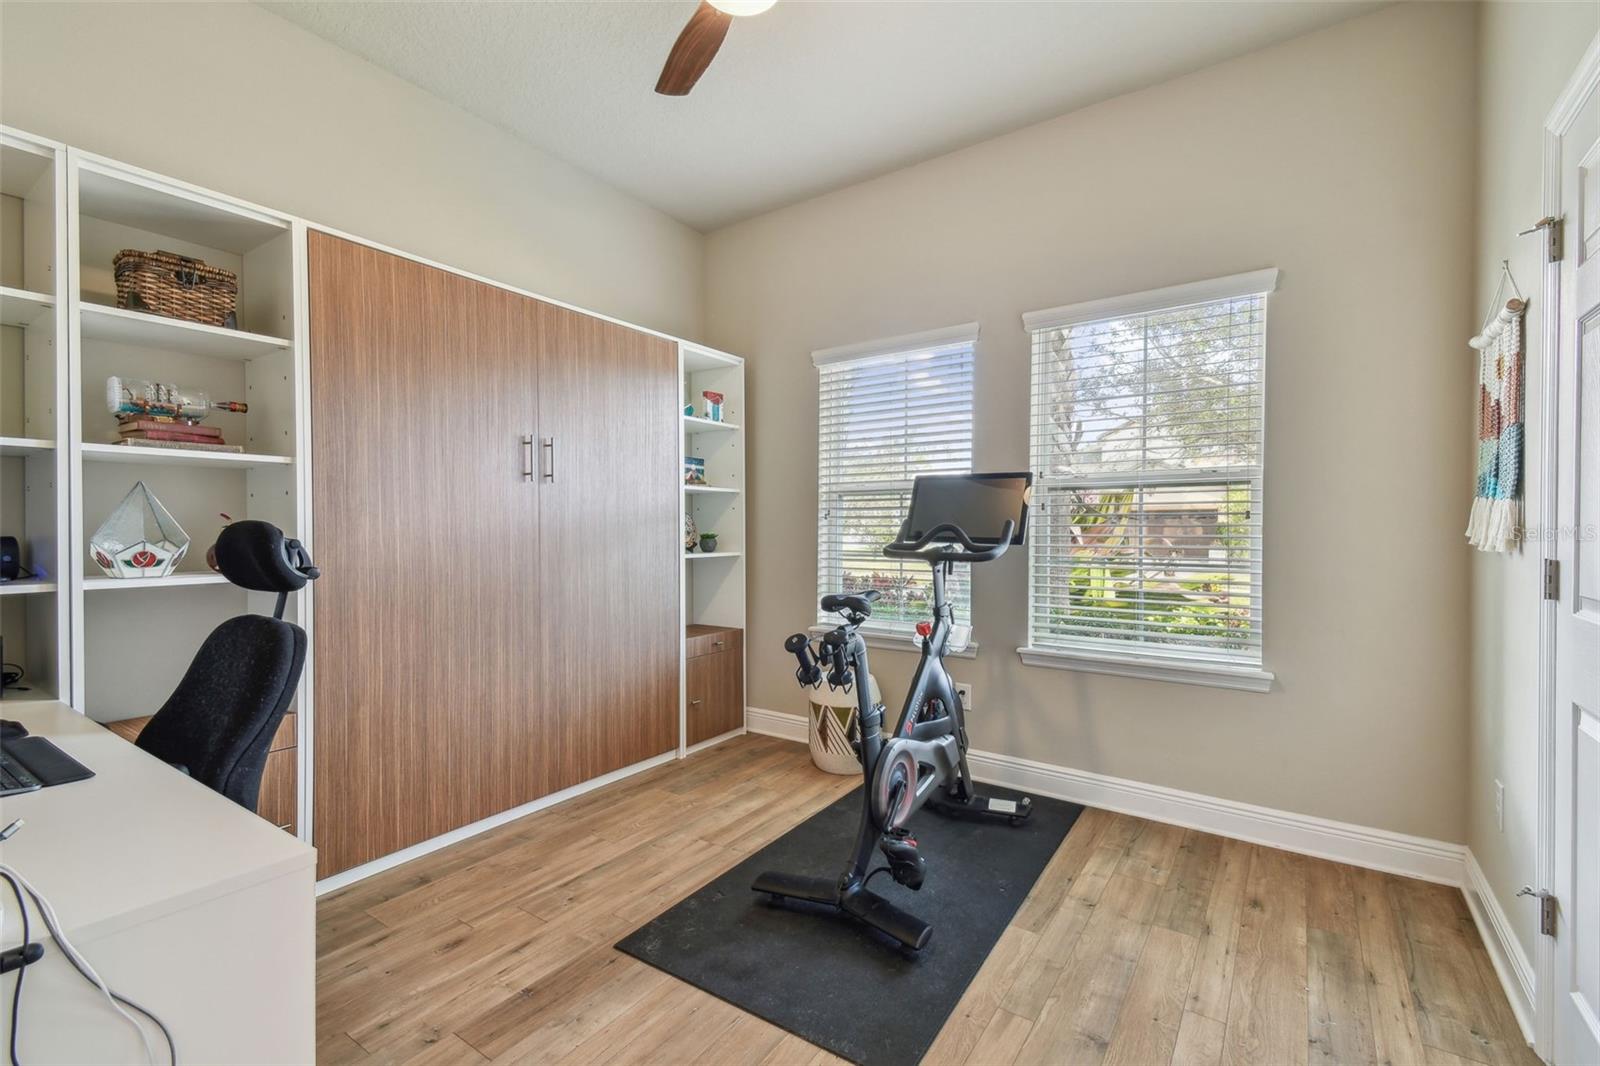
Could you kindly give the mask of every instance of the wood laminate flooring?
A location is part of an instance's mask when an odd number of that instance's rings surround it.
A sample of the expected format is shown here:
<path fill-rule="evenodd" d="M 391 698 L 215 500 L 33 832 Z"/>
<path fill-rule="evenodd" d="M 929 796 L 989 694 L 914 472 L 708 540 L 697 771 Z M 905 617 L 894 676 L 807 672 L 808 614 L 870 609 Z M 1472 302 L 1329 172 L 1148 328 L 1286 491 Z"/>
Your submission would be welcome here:
<path fill-rule="evenodd" d="M 927 1064 L 1318 1064 L 1538 1065 L 1521 1034 L 1459 891 L 1092 809 L 1080 818 L 929 1051 Z M 614 950 L 613 942 L 853 787 L 856 779 L 822 774 L 799 744 L 750 735 L 585 795 L 362 881 L 318 901 L 318 1061 L 333 1063 L 477 1063 L 481 1062 L 811 1064 L 843 1061 L 753 1016 Z"/>

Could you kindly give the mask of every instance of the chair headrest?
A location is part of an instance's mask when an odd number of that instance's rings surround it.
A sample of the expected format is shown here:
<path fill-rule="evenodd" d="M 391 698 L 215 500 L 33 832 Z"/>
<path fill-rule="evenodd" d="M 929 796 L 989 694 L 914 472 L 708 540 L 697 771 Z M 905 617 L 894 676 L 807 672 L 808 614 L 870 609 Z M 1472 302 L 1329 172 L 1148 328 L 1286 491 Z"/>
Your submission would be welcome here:
<path fill-rule="evenodd" d="M 231 523 L 222 530 L 213 549 L 217 567 L 230 582 L 249 590 L 282 593 L 300 590 L 310 580 L 320 577 L 320 570 L 312 564 L 309 555 L 299 541 L 285 537 L 281 529 L 266 521 L 244 520 Z"/>

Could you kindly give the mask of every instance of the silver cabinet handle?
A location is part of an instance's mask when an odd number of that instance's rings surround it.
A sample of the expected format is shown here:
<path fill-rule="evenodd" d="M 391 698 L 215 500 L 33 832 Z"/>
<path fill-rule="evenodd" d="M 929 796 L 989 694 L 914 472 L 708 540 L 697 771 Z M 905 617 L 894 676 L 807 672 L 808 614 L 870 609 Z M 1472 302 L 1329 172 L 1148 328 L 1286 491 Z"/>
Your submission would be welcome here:
<path fill-rule="evenodd" d="M 698 699 L 692 699 L 688 702 L 690 706 L 698 705 L 703 703 L 703 699 L 696 698 Z"/>
<path fill-rule="evenodd" d="M 534 480 L 533 461 L 533 436 L 524 434 L 521 438 L 522 454 L 522 481 L 529 482 Z"/>
<path fill-rule="evenodd" d="M 545 437 L 540 439 L 543 452 L 543 480 L 547 483 L 553 483 L 555 479 L 554 454 L 554 437 Z"/>

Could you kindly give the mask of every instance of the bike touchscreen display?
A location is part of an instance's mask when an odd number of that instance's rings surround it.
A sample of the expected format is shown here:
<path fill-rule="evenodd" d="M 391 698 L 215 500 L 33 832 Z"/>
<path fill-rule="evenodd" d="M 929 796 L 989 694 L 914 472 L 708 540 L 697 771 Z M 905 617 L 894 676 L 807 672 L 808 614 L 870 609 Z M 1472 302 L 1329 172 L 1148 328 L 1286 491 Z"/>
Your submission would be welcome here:
<path fill-rule="evenodd" d="M 959 526 L 974 542 L 997 544 L 1006 519 L 1016 524 L 1010 544 L 1021 545 L 1024 541 L 1029 496 L 1031 492 L 1032 474 L 1026 472 L 964 475 L 923 475 L 915 480 L 905 540 L 915 540 L 941 523 Z"/>

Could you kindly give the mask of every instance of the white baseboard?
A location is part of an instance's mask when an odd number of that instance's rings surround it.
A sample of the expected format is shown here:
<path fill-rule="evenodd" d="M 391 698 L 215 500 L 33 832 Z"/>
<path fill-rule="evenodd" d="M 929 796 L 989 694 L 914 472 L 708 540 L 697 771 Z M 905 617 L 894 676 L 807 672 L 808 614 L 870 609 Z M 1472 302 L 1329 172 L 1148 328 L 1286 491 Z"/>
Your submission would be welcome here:
<path fill-rule="evenodd" d="M 1234 801 L 996 753 L 970 751 L 968 757 L 973 776 L 981 781 L 1330 860 L 1459 887 L 1466 883 L 1466 850 L 1464 846 Z M 805 717 L 750 707 L 747 711 L 748 730 L 802 742 L 808 738 Z"/>
<path fill-rule="evenodd" d="M 318 881 L 314 890 L 320 896 L 496 827 L 679 758 L 678 752 L 673 750 L 502 812 Z"/>
<path fill-rule="evenodd" d="M 809 728 L 805 716 L 773 711 L 754 707 L 746 707 L 746 728 L 748 732 L 772 736 L 801 743 L 807 743 Z"/>
<path fill-rule="evenodd" d="M 1457 886 L 1463 885 L 1465 872 L 1464 846 L 1235 801 L 993 753 L 970 751 L 968 757 L 974 778 L 1047 796 L 1357 866 Z"/>
<path fill-rule="evenodd" d="M 1535 1044 L 1536 986 L 1533 967 L 1475 857 L 1469 850 L 1466 856 L 1466 879 L 1463 890 L 1476 925 L 1524 1036 L 1530 1045 Z"/>

